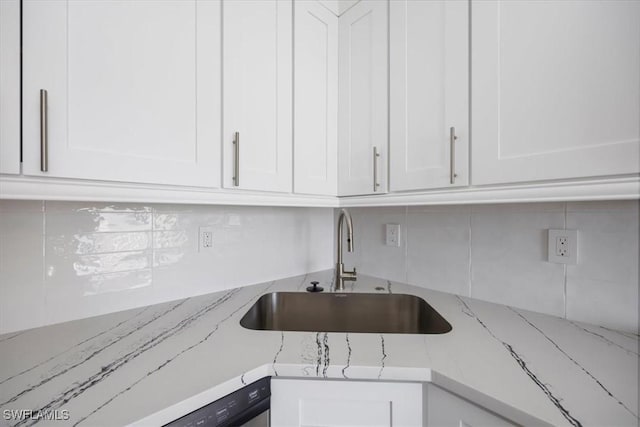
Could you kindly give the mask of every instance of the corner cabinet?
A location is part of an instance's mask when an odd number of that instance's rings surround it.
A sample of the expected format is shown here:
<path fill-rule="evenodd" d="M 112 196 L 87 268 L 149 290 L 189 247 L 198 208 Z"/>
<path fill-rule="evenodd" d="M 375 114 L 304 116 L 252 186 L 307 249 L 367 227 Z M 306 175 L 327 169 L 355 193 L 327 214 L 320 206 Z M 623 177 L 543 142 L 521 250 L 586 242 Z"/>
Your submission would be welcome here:
<path fill-rule="evenodd" d="M 170 2 L 159 0 L 115 2 L 44 0 L 23 0 L 23 171 L 25 175 L 205 187 L 218 187 L 220 183 L 220 136 L 221 10 L 219 1 L 193 1 Z"/>
<path fill-rule="evenodd" d="M 223 180 L 224 187 L 253 190 L 288 192 L 292 191 L 292 44 L 293 28 L 292 23 L 293 5 L 291 0 L 223 1 L 223 151 L 224 155 Z"/>
<path fill-rule="evenodd" d="M 338 48 L 338 17 L 316 0 L 296 0 L 294 4 L 294 75 L 294 192 L 304 194 L 337 195 L 337 144 Z"/>
<path fill-rule="evenodd" d="M 1 0 L 0 5 L 0 173 L 7 174 L 20 174 L 20 44 L 20 0 Z"/>
<path fill-rule="evenodd" d="M 382 193 L 387 192 L 388 146 L 388 1 L 372 0 L 361 0 L 339 17 L 339 63 L 338 136 L 339 146 L 338 191 L 340 196 Z"/>
<path fill-rule="evenodd" d="M 469 68 L 469 3 L 465 1 L 434 1 L 392 0 L 390 4 L 390 111 L 390 191 L 399 191 L 464 186 L 469 184 L 468 168 L 469 133 L 468 122 L 469 96 L 468 92 Z"/>
<path fill-rule="evenodd" d="M 473 172 L 472 181 L 474 185 L 595 177 L 639 173 L 640 167 L 640 2 L 619 0 L 602 1 L 582 0 L 567 2 L 497 1 L 472 2 L 472 96 Z"/>

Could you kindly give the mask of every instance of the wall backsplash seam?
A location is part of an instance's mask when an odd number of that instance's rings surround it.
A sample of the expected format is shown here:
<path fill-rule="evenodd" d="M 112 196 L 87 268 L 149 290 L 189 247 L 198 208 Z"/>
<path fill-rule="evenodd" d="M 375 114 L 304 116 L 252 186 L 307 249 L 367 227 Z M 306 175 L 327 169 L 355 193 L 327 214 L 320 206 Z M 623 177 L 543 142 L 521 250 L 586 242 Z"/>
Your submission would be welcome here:
<path fill-rule="evenodd" d="M 472 217 L 473 216 L 469 215 L 468 222 L 469 245 L 468 248 L 468 278 L 469 276 L 468 285 L 468 292 L 467 296 L 470 297 L 472 296 L 472 282 L 471 280 L 473 268 L 472 259 L 472 247 L 473 243 L 472 222 Z"/>

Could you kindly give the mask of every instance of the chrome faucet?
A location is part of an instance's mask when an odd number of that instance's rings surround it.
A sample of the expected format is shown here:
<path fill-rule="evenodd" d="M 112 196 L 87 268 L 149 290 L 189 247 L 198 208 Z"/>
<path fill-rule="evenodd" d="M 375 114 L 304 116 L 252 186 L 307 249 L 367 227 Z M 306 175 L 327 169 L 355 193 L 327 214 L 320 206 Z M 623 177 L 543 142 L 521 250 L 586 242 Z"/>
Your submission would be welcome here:
<path fill-rule="evenodd" d="M 336 266 L 335 289 L 336 291 L 340 291 L 344 290 L 344 281 L 356 281 L 356 271 L 355 267 L 352 271 L 345 271 L 342 256 L 342 238 L 343 224 L 346 220 L 347 228 L 347 237 L 348 251 L 353 253 L 353 228 L 352 219 L 349 213 L 346 209 L 342 209 L 338 218 L 337 237 L 337 262 Z"/>

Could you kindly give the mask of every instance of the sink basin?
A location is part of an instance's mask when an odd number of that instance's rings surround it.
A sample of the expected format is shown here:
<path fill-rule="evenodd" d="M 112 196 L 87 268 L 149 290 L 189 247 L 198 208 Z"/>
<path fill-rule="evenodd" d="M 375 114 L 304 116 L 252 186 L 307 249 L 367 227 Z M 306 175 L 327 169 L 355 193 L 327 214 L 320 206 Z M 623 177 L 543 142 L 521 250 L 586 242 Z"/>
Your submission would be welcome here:
<path fill-rule="evenodd" d="M 337 293 L 276 292 L 262 295 L 243 317 L 240 322 L 243 327 L 256 330 L 331 332 L 374 333 L 417 334 L 440 334 L 450 332 L 452 327 L 444 318 L 423 299 L 412 295 L 399 294 Z"/>

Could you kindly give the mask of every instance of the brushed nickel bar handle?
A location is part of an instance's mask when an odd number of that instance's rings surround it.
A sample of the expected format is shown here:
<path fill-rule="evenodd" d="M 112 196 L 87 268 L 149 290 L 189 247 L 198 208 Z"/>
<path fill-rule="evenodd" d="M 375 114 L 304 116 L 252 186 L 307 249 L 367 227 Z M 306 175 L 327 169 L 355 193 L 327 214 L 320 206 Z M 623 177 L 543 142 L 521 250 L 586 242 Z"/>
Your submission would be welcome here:
<path fill-rule="evenodd" d="M 234 168 L 233 185 L 235 186 L 239 186 L 239 167 L 240 169 L 239 161 L 240 151 L 239 147 L 240 143 L 239 132 L 235 132 L 233 143 L 235 147 L 234 162 Z"/>
<path fill-rule="evenodd" d="M 457 139 L 455 132 L 455 127 L 451 127 L 450 130 L 450 184 L 454 184 L 457 176 L 455 172 L 455 142 Z"/>
<path fill-rule="evenodd" d="M 41 159 L 40 170 L 43 172 L 48 172 L 48 95 L 47 90 L 41 89 L 40 92 L 40 141 Z"/>
<path fill-rule="evenodd" d="M 380 158 L 380 154 L 377 152 L 377 148 L 375 145 L 373 148 L 373 192 L 377 192 L 378 188 L 380 185 L 378 182 L 378 173 L 377 162 L 379 156 Z"/>

